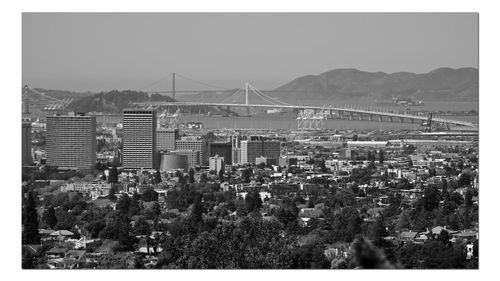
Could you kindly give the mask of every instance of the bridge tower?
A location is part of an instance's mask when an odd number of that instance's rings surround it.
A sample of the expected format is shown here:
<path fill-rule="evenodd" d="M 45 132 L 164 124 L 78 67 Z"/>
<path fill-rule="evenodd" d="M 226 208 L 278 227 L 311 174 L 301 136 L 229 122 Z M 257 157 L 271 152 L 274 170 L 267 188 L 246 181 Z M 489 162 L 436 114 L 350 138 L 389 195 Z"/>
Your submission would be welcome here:
<path fill-rule="evenodd" d="M 250 116 L 250 112 L 249 99 L 249 83 L 247 83 L 249 82 L 245 83 L 245 103 L 247 106 L 246 108 L 247 114 L 245 115 Z"/>
<path fill-rule="evenodd" d="M 26 84 L 23 88 L 23 99 L 22 97 L 23 109 L 22 114 L 27 114 L 31 113 L 29 111 L 29 90 L 27 85 Z"/>
<path fill-rule="evenodd" d="M 172 97 L 175 101 L 175 71 L 172 76 Z"/>

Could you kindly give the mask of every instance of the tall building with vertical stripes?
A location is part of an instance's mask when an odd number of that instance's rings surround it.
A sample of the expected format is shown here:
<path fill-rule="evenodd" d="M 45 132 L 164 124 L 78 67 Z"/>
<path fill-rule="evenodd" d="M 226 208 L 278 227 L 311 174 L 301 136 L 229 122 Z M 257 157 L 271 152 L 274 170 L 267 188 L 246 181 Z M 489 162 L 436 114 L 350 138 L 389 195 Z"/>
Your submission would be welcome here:
<path fill-rule="evenodd" d="M 262 156 L 266 157 L 269 161 L 277 163 L 279 159 L 280 155 L 280 141 L 251 140 L 243 140 L 240 142 L 241 146 L 241 163 L 251 163 L 255 164 L 257 158 Z"/>
<path fill-rule="evenodd" d="M 31 141 L 31 123 L 29 122 L 22 122 L 22 165 L 28 165 L 32 163 Z"/>
<path fill-rule="evenodd" d="M 139 169 L 154 169 L 158 167 L 159 161 L 157 161 L 158 156 L 156 152 L 156 140 L 157 118 L 157 112 L 152 109 L 123 109 L 123 136 L 122 140 L 123 146 L 123 152 L 122 156 L 124 169 L 130 170 Z"/>
<path fill-rule="evenodd" d="M 67 115 L 55 115 L 46 117 L 47 123 L 46 148 L 47 158 L 47 164 L 51 166 L 56 166 L 61 169 L 77 169 L 82 170 L 91 169 L 96 163 L 96 120 L 95 116 L 76 115 L 72 112 Z"/>
<path fill-rule="evenodd" d="M 179 133 L 179 129 L 175 128 L 158 128 L 156 132 L 156 151 L 160 152 L 161 151 L 168 152 L 176 149 L 176 140 L 180 139 Z"/>

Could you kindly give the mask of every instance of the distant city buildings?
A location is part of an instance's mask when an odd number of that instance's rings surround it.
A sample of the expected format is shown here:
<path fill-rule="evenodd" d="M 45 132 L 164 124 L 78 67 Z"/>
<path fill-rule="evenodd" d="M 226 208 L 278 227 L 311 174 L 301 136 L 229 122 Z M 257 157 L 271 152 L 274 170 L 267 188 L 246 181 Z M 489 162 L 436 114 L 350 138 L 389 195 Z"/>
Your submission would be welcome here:
<path fill-rule="evenodd" d="M 55 115 L 46 117 L 47 123 L 46 151 L 47 155 L 47 164 L 51 166 L 56 166 L 61 169 L 91 169 L 96 163 L 96 120 L 95 116 L 76 115 L 73 113 L 66 115 Z"/>
<path fill-rule="evenodd" d="M 29 122 L 22 122 L 22 165 L 28 165 L 32 163 L 31 141 L 31 123 Z"/>
<path fill-rule="evenodd" d="M 124 169 L 153 169 L 159 166 L 157 154 L 155 150 L 156 146 L 157 113 L 155 110 L 145 109 L 125 109 L 123 113 L 123 165 Z"/>

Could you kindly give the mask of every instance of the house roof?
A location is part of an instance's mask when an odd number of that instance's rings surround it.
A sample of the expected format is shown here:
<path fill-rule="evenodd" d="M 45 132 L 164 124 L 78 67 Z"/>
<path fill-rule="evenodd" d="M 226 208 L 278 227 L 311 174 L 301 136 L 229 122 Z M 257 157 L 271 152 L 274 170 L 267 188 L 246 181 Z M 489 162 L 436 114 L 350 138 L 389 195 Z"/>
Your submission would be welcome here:
<path fill-rule="evenodd" d="M 39 234 L 46 235 L 44 234 L 48 235 L 54 232 L 53 230 L 49 229 L 39 229 Z"/>
<path fill-rule="evenodd" d="M 22 246 L 24 247 L 24 248 L 34 253 L 39 252 L 37 251 L 41 249 L 43 245 L 41 244 L 27 244 Z"/>
<path fill-rule="evenodd" d="M 476 236 L 478 232 L 473 230 L 468 230 L 461 232 L 452 234 L 452 236 L 457 237 L 474 237 Z"/>
<path fill-rule="evenodd" d="M 69 258 L 74 258 L 79 259 L 85 255 L 86 251 L 84 250 L 69 250 L 68 252 L 67 250 L 66 257 Z"/>
<path fill-rule="evenodd" d="M 399 234 L 399 238 L 402 239 L 414 239 L 417 235 L 419 233 L 415 232 L 409 231 L 404 231 Z"/>
<path fill-rule="evenodd" d="M 57 230 L 59 231 L 55 231 L 50 234 L 50 236 L 73 236 L 74 234 L 73 232 L 66 230 Z"/>
<path fill-rule="evenodd" d="M 447 230 L 443 227 L 441 226 L 437 226 L 431 229 L 433 235 L 434 234 L 440 234 L 442 230 Z"/>
<path fill-rule="evenodd" d="M 49 250 L 45 253 L 52 254 L 65 253 L 69 250 L 65 248 L 53 248 Z"/>

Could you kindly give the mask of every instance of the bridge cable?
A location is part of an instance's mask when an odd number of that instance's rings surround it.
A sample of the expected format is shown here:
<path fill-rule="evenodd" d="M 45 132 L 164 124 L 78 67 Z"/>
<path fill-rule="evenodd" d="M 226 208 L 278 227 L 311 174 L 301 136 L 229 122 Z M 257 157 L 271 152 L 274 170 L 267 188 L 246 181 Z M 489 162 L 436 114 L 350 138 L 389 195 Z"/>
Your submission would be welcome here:
<path fill-rule="evenodd" d="M 243 88 L 240 88 L 235 91 L 237 92 L 235 92 L 226 98 L 222 101 L 220 102 L 223 103 L 229 103 L 229 101 L 233 99 L 236 100 L 237 99 L 234 99 L 237 95 L 239 97 L 240 94 L 242 94 L 242 92 L 238 94 L 242 89 Z"/>
<path fill-rule="evenodd" d="M 259 90 L 254 87 L 255 86 L 249 85 L 252 90 L 260 97 L 266 101 L 274 105 L 291 105 L 286 103 L 275 99 L 263 93 Z"/>
<path fill-rule="evenodd" d="M 189 80 L 196 83 L 213 88 L 225 90 L 234 90 L 232 89 L 231 89 L 214 85 L 206 83 L 201 81 L 195 80 L 191 78 L 185 76 L 177 73 L 175 73 L 176 75 L 187 80 Z"/>
<path fill-rule="evenodd" d="M 162 78 L 155 81 L 147 85 L 140 88 L 139 87 L 139 91 L 141 91 L 152 86 L 157 84 L 170 77 L 174 74 L 172 73 L 171 73 L 166 76 L 162 77 Z"/>

